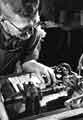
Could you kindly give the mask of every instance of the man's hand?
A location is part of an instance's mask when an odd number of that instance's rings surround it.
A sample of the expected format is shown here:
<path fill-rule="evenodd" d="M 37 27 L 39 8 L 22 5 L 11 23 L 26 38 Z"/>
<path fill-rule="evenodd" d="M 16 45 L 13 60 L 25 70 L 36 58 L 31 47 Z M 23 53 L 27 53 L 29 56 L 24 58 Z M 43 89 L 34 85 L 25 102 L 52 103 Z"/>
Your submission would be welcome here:
<path fill-rule="evenodd" d="M 48 82 L 49 85 L 52 79 L 55 83 L 56 82 L 55 75 L 53 69 L 51 69 L 51 68 L 44 65 L 34 60 L 30 60 L 32 61 L 25 62 L 22 66 L 23 70 L 26 72 L 28 72 L 35 73 L 37 77 L 38 77 L 41 82 L 44 82 L 43 76 L 44 74 L 47 78 Z"/>

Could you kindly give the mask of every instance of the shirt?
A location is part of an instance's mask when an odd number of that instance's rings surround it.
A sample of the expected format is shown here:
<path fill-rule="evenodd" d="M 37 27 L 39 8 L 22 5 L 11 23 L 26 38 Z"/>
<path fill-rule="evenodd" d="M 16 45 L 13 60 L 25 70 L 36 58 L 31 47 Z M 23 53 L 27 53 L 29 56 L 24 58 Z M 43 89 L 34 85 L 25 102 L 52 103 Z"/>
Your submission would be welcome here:
<path fill-rule="evenodd" d="M 7 40 L 5 36 L 4 37 L 4 32 L 5 32 L 2 26 L 0 24 L 0 75 L 5 75 L 13 73 L 15 69 L 16 62 L 19 60 L 21 61 L 21 64 L 32 59 L 38 59 L 39 48 L 40 44 L 40 36 L 37 35 L 37 31 L 35 28 L 34 32 L 30 38 L 26 40 L 19 40 L 21 39 L 17 38 L 14 36 L 12 37 L 11 35 Z"/>

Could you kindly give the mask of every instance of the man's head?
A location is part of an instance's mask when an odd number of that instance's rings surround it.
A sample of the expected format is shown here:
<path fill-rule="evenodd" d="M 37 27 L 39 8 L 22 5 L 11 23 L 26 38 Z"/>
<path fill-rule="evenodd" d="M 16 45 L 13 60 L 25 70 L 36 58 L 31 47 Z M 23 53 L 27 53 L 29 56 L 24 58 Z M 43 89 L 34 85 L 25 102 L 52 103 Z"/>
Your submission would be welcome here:
<path fill-rule="evenodd" d="M 18 34 L 21 34 L 20 31 L 17 31 L 19 30 L 14 27 L 16 26 L 17 28 L 22 29 L 25 28 L 29 26 L 29 27 L 34 25 L 35 21 L 37 21 L 35 22 L 39 21 L 38 9 L 39 5 L 39 0 L 0 0 L 0 13 L 1 13 L 0 15 L 5 17 L 8 21 L 8 23 L 7 21 L 5 26 L 3 22 L 3 26 L 5 30 L 5 31 L 10 31 L 8 32 L 12 35 L 18 36 Z M 15 26 L 11 26 L 13 25 L 11 24 L 12 22 Z M 8 30 L 6 28 L 7 25 Z"/>

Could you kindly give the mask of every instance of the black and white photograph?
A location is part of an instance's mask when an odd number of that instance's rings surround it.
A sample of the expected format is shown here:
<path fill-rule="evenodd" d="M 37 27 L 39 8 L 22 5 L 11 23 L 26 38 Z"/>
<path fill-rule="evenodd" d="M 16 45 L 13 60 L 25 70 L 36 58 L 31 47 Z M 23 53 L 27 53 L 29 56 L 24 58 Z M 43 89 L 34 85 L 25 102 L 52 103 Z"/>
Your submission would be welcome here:
<path fill-rule="evenodd" d="M 0 120 L 83 120 L 83 0 L 0 0 Z"/>

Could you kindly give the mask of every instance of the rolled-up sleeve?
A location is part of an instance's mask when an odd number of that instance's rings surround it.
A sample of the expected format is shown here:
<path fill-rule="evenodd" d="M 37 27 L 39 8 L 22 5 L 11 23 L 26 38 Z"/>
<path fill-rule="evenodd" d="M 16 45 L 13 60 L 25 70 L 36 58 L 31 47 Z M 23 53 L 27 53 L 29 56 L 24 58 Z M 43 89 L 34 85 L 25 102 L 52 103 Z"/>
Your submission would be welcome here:
<path fill-rule="evenodd" d="M 24 56 L 23 62 L 25 62 L 34 59 L 37 60 L 39 58 L 39 53 L 41 49 L 41 43 L 42 43 L 42 39 L 46 36 L 46 32 L 41 28 L 41 25 L 39 25 L 35 28 L 34 35 L 31 38 L 29 43 L 28 46 L 25 47 L 24 49 L 24 55 L 23 56 Z M 27 44 L 26 45 L 27 45 Z"/>
<path fill-rule="evenodd" d="M 24 62 L 34 59 L 37 60 L 39 57 L 39 51 L 40 51 L 38 47 L 37 47 L 30 53 L 25 55 L 23 59 L 23 63 Z"/>
<path fill-rule="evenodd" d="M 39 57 L 39 54 L 41 46 L 41 40 L 40 36 L 37 36 L 36 32 L 33 38 L 32 38 L 28 46 L 26 43 L 26 45 L 23 52 L 22 59 L 22 63 L 23 63 L 30 60 L 35 59 L 36 61 Z"/>

